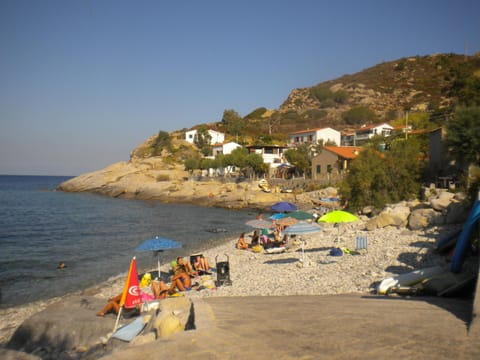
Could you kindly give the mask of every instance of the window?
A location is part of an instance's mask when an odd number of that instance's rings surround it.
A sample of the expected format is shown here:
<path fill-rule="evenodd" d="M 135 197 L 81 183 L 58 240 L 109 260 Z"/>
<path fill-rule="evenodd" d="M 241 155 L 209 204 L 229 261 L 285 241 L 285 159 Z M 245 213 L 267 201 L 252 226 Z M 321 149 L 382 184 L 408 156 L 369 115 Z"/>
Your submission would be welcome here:
<path fill-rule="evenodd" d="M 319 174 L 321 173 L 321 165 L 317 165 L 316 168 L 316 173 Z"/>

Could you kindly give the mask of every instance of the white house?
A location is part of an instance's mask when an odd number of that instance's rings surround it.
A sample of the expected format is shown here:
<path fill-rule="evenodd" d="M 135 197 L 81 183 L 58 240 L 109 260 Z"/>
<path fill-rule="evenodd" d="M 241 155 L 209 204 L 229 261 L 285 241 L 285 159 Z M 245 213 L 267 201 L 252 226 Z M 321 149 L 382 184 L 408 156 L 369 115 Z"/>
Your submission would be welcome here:
<path fill-rule="evenodd" d="M 219 143 L 223 143 L 225 140 L 225 134 L 220 132 L 218 132 L 210 129 L 209 128 L 208 133 L 211 137 L 210 145 L 211 143 L 211 145 Z M 188 142 L 193 144 L 195 142 L 195 138 L 197 135 L 197 130 L 195 129 L 193 130 L 187 131 L 185 134 L 185 140 Z"/>
<path fill-rule="evenodd" d="M 246 147 L 250 153 L 255 153 L 261 155 L 263 159 L 264 163 L 269 164 L 272 168 L 278 166 L 286 161 L 284 157 L 284 153 L 285 147 L 277 145 L 250 145 Z"/>
<path fill-rule="evenodd" d="M 360 144 L 368 140 L 377 135 L 387 137 L 391 135 L 394 129 L 392 126 L 386 123 L 380 124 L 375 124 L 363 126 L 355 131 L 354 141 L 354 145 Z"/>
<path fill-rule="evenodd" d="M 225 155 L 229 154 L 235 149 L 239 147 L 241 147 L 242 146 L 234 142 L 229 142 L 227 143 L 217 144 L 213 145 L 213 157 L 214 157 L 219 154 L 223 154 Z"/>
<path fill-rule="evenodd" d="M 319 140 L 323 140 L 324 145 L 328 142 L 333 143 L 340 146 L 341 137 L 341 133 L 338 131 L 329 127 L 324 128 L 320 128 L 304 130 L 296 132 L 290 134 L 289 139 L 289 146 L 294 147 L 299 145 L 303 143 L 309 143 L 316 144 Z"/>

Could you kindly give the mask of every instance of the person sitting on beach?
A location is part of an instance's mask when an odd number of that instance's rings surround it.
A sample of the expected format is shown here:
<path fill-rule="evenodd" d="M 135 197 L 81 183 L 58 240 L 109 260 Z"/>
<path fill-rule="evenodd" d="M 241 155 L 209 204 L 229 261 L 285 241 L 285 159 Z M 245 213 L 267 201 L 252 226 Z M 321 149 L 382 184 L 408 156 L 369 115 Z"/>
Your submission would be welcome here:
<path fill-rule="evenodd" d="M 249 247 L 245 239 L 245 233 L 241 233 L 241 234 L 237 242 L 236 247 L 238 249 L 244 250 L 248 250 Z"/>
<path fill-rule="evenodd" d="M 197 271 L 199 275 L 205 275 L 203 274 L 210 275 L 211 273 L 211 268 L 209 264 L 207 259 L 202 255 L 197 255 L 194 262 L 194 269 Z"/>
<path fill-rule="evenodd" d="M 252 236 L 251 245 L 252 248 L 259 245 L 260 238 L 259 234 L 257 230 L 255 230 Z"/>
<path fill-rule="evenodd" d="M 185 260 L 181 257 L 177 257 L 176 263 L 174 267 L 173 268 L 174 275 L 176 275 L 182 272 L 183 272 L 190 276 L 191 274 L 192 276 L 194 272 L 190 263 L 190 261 L 183 261 Z"/>
<path fill-rule="evenodd" d="M 192 285 L 190 276 L 186 273 L 184 272 L 180 272 L 177 274 L 173 275 L 171 279 L 171 283 L 170 287 L 168 291 L 169 294 L 173 294 L 177 289 L 180 291 L 187 291 L 191 290 Z"/>

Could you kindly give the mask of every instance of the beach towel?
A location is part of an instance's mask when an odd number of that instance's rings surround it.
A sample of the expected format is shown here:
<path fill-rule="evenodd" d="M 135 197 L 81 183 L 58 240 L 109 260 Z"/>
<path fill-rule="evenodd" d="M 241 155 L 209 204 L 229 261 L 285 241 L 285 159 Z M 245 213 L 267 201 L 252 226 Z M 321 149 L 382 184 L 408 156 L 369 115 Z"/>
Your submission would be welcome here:
<path fill-rule="evenodd" d="M 132 322 L 122 327 L 113 334 L 112 337 L 123 341 L 130 342 L 134 338 L 142 331 L 146 324 L 144 322 L 144 316 L 140 316 L 137 318 Z"/>

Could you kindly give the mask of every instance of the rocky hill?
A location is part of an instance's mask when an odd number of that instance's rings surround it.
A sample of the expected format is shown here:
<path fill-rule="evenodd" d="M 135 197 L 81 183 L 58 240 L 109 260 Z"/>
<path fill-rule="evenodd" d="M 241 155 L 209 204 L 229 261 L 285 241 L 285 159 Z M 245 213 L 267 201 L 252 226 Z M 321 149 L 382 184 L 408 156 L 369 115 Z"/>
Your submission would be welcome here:
<path fill-rule="evenodd" d="M 480 55 L 466 56 L 451 54 L 439 54 L 434 56 L 411 57 L 389 62 L 382 63 L 352 75 L 345 75 L 336 79 L 320 83 L 312 87 L 295 89 L 291 92 L 279 109 L 282 113 L 294 112 L 303 117 L 312 117 L 330 124 L 347 125 L 342 118 L 342 114 L 355 107 L 364 107 L 372 111 L 380 121 L 388 121 L 402 115 L 405 110 L 425 112 L 448 111 L 462 100 L 463 88 L 472 78 L 477 80 L 480 76 Z"/>

